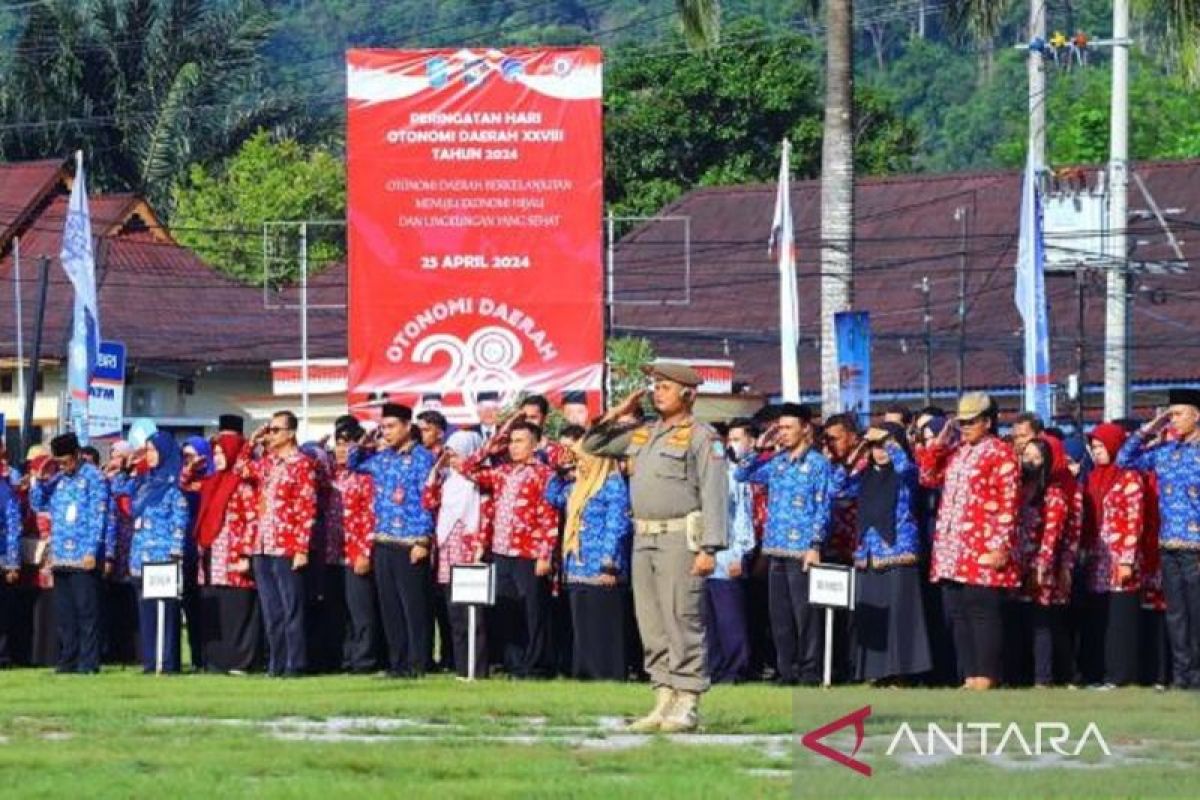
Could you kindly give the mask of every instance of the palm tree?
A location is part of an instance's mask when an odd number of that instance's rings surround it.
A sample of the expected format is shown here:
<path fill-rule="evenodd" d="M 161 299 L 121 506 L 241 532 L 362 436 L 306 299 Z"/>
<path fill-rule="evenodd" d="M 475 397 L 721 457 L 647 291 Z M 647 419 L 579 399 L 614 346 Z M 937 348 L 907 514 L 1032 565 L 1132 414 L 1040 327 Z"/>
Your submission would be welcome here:
<path fill-rule="evenodd" d="M 826 416 L 840 411 L 840 384 L 836 358 L 835 315 L 850 308 L 852 301 L 854 238 L 854 188 L 855 180 L 853 134 L 853 0 L 828 0 L 825 7 L 826 47 L 825 109 L 822 149 L 820 281 L 821 292 L 820 329 L 821 348 L 820 353 L 822 410 Z"/>
<path fill-rule="evenodd" d="M 161 211 L 168 211 L 170 188 L 191 162 L 219 159 L 234 152 L 242 140 L 261 127 L 286 130 L 300 119 L 295 105 L 266 86 L 261 51 L 274 25 L 264 1 L 248 0 L 217 4 L 198 0 L 95 0 L 87 4 L 68 0 L 45 0 L 31 7 L 24 30 L 0 79 L 0 156 L 9 159 L 43 158 L 83 148 L 98 187 L 144 193 Z"/>
<path fill-rule="evenodd" d="M 720 0 L 675 0 L 676 9 L 680 19 L 683 36 L 689 47 L 700 50 L 716 45 L 719 40 L 720 26 Z"/>

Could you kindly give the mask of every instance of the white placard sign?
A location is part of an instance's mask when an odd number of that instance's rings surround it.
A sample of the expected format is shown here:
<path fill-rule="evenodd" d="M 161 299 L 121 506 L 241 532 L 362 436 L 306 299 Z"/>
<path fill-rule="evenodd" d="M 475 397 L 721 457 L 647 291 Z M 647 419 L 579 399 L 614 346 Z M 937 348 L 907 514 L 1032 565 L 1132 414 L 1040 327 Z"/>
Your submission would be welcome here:
<path fill-rule="evenodd" d="M 835 565 L 813 565 L 809 571 L 809 604 L 819 606 L 854 609 L 854 570 L 850 567 Z"/>
<path fill-rule="evenodd" d="M 451 570 L 451 602 L 455 604 L 491 606 L 495 604 L 495 569 L 493 564 L 470 564 L 468 565 L 454 565 Z"/>
<path fill-rule="evenodd" d="M 147 563 L 143 564 L 142 582 L 144 599 L 178 599 L 182 593 L 182 578 L 180 562 Z"/>

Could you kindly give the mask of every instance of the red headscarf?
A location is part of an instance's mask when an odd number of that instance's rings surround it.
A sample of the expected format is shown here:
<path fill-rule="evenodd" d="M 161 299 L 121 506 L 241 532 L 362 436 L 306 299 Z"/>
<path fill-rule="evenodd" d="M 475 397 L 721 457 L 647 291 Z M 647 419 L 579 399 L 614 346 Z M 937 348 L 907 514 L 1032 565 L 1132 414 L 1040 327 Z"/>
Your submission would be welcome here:
<path fill-rule="evenodd" d="M 1089 441 L 1098 441 L 1109 455 L 1109 463 L 1105 465 L 1094 464 L 1088 476 L 1085 491 L 1085 524 L 1083 538 L 1088 542 L 1095 541 L 1103 517 L 1104 499 L 1125 470 L 1116 465 L 1117 454 L 1127 438 L 1127 433 L 1123 427 L 1114 423 L 1104 423 L 1097 426 L 1088 436 Z"/>
<path fill-rule="evenodd" d="M 1052 455 L 1051 462 L 1050 482 L 1061 486 L 1070 502 L 1078 488 L 1076 479 L 1069 469 L 1069 462 L 1063 441 L 1056 437 L 1047 435 L 1042 438 L 1048 446 Z"/>
<path fill-rule="evenodd" d="M 242 479 L 233 468 L 245 441 L 242 436 L 234 432 L 226 431 L 220 433 L 214 445 L 214 451 L 219 448 L 225 456 L 225 468 L 201 480 L 200 500 L 195 529 L 197 543 L 202 548 L 209 548 L 219 535 L 223 525 L 227 506 Z"/>

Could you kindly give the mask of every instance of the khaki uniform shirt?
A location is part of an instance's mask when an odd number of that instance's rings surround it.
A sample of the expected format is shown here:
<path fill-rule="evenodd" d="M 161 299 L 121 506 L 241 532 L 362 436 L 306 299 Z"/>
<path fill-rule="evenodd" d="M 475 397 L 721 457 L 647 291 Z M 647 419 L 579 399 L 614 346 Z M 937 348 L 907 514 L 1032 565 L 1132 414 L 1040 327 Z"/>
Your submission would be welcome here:
<path fill-rule="evenodd" d="M 640 520 L 665 520 L 682 518 L 695 511 L 703 513 L 703 536 L 700 543 L 703 548 L 724 549 L 727 545 L 728 486 L 725 448 L 715 431 L 689 417 L 681 422 L 669 425 L 659 421 L 652 425 L 632 428 L 609 423 L 598 425 L 584 437 L 583 448 L 594 455 L 613 457 L 628 457 L 630 465 L 630 488 L 633 517 Z"/>

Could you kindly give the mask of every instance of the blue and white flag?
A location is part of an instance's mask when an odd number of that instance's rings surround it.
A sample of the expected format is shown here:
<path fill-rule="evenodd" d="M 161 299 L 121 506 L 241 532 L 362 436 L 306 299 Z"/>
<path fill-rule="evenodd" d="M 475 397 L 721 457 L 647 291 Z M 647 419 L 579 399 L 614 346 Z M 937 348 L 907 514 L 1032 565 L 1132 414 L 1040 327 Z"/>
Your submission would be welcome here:
<path fill-rule="evenodd" d="M 76 433 L 83 444 L 88 440 L 88 407 L 89 385 L 96 366 L 100 338 L 99 320 L 92 235 L 82 151 L 76 151 L 76 171 L 63 232 L 60 261 L 74 288 L 73 325 L 68 355 L 69 428 Z"/>
<path fill-rule="evenodd" d="M 1044 420 L 1051 419 L 1051 392 L 1047 306 L 1044 278 L 1044 245 L 1041 198 L 1037 186 L 1037 176 L 1033 161 L 1029 157 L 1023 179 L 1019 239 L 1015 286 L 1015 304 L 1023 320 L 1024 336 L 1024 410 L 1035 413 Z"/>
<path fill-rule="evenodd" d="M 786 402 L 800 402 L 798 367 L 799 327 L 798 297 L 796 277 L 796 258 L 792 215 L 790 205 L 790 142 L 784 138 L 782 145 L 782 155 L 778 181 L 777 199 L 767 255 L 777 255 L 779 273 L 781 378 L 782 400 Z"/>

